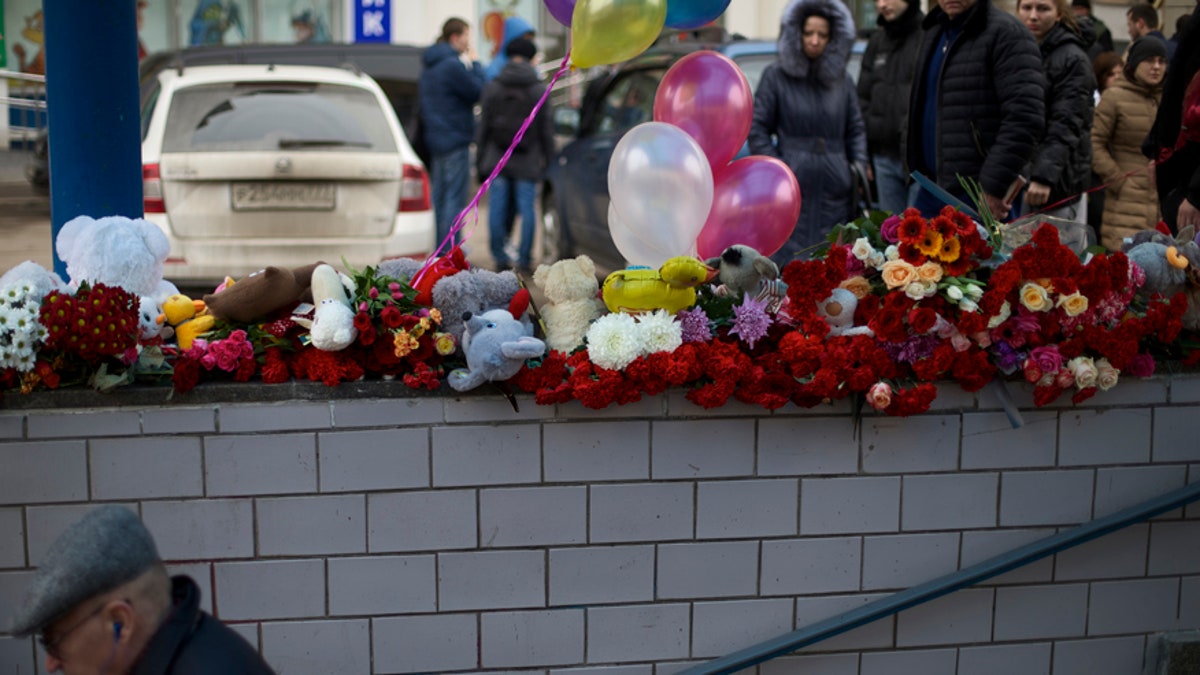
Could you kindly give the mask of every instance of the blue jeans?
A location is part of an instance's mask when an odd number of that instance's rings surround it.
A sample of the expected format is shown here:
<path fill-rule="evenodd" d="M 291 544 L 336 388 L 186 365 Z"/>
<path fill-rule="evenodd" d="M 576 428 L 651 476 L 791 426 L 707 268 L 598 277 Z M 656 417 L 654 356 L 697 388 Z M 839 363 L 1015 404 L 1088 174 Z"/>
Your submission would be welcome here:
<path fill-rule="evenodd" d="M 536 218 L 535 209 L 536 181 L 514 179 L 501 175 L 492 183 L 490 191 L 488 220 L 490 252 L 497 267 L 508 267 L 512 264 L 504 250 L 505 244 L 512 229 L 513 212 L 509 207 L 511 193 L 515 193 L 516 213 L 521 219 L 521 231 L 517 266 L 530 268 Z"/>
<path fill-rule="evenodd" d="M 445 240 L 457 216 L 468 203 L 468 184 L 470 172 L 469 145 L 444 154 L 434 156 L 432 162 L 431 193 L 437 228 L 437 245 Z M 456 237 L 455 243 L 462 240 Z"/>
<path fill-rule="evenodd" d="M 875 182 L 878 199 L 877 208 L 892 213 L 900 213 L 911 204 L 917 188 L 915 182 L 912 187 L 906 186 L 906 176 L 902 161 L 897 158 L 876 155 L 873 159 L 873 165 Z"/>

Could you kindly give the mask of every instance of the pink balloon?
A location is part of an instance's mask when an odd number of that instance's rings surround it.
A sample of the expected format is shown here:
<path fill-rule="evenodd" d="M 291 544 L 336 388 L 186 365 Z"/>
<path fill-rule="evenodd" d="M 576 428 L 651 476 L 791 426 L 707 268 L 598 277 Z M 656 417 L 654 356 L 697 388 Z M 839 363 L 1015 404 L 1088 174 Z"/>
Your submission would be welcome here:
<path fill-rule="evenodd" d="M 739 151 L 746 139 L 752 123 L 753 97 L 746 77 L 734 62 L 726 56 L 710 50 L 700 50 L 681 58 L 665 74 L 659 85 L 655 99 L 653 113 L 654 120 L 668 123 L 681 128 L 696 140 L 704 151 L 714 172 L 725 166 Z"/>
<path fill-rule="evenodd" d="M 733 244 L 744 244 L 765 255 L 771 255 L 780 249 L 787 241 L 795 227 L 800 212 L 801 194 L 797 180 L 788 166 L 779 159 L 766 156 L 750 156 L 728 164 L 715 175 L 714 182 L 714 195 L 709 215 L 697 240 L 697 252 L 704 259 L 719 256 L 724 249 Z"/>

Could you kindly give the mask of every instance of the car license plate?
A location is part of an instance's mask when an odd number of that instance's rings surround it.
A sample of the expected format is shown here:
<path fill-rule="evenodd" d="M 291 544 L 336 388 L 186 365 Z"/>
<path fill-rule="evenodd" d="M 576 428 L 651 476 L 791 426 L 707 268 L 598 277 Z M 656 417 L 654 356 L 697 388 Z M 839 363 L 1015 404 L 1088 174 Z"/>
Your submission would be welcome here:
<path fill-rule="evenodd" d="M 330 183 L 283 182 L 239 182 L 231 184 L 232 209 L 242 211 L 265 210 L 333 210 L 335 206 L 336 186 Z"/>

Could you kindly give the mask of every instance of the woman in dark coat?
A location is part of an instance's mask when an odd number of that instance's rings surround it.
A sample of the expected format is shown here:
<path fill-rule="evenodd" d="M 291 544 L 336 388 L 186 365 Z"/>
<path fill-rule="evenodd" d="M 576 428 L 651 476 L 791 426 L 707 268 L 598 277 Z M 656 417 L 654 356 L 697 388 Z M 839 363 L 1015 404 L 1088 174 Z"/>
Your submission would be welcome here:
<path fill-rule="evenodd" d="M 1090 131 L 1093 124 L 1095 77 L 1085 49 L 1095 36 L 1082 33 L 1076 24 L 1067 0 L 1018 0 L 1017 16 L 1039 42 L 1045 79 L 1046 130 L 1034 153 L 1028 172 L 1030 182 L 1025 195 L 1025 213 L 1053 207 L 1044 214 L 1081 222 L 1086 221 L 1086 207 L 1081 198 L 1090 181 L 1092 156 Z"/>
<path fill-rule="evenodd" d="M 753 121 L 749 137 L 750 153 L 780 158 L 792 169 L 800 185 L 802 199 L 799 220 L 788 242 L 772 257 L 781 264 L 791 261 L 800 251 L 822 241 L 833 226 L 852 219 L 855 200 L 851 161 L 864 165 L 867 159 L 865 126 L 859 110 L 855 86 L 845 69 L 854 38 L 854 22 L 846 5 L 840 0 L 792 0 L 783 13 L 779 46 L 779 60 L 765 69 L 755 96 Z"/>

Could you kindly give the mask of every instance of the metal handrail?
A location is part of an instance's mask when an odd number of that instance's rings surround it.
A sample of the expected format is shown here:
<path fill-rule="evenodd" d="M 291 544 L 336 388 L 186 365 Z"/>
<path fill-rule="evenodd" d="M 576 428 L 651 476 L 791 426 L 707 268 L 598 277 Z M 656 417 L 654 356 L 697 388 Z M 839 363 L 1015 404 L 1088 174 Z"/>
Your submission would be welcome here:
<path fill-rule="evenodd" d="M 40 75 L 8 70 L 0 70 L 0 78 L 6 79 L 19 80 L 36 83 L 44 84 L 46 79 L 44 75 Z"/>
<path fill-rule="evenodd" d="M 1200 500 L 1200 481 L 1109 515 L 1017 548 L 966 568 L 894 594 L 803 628 L 682 671 L 681 675 L 713 675 L 731 673 L 789 653 L 999 575 L 1191 503 Z"/>

